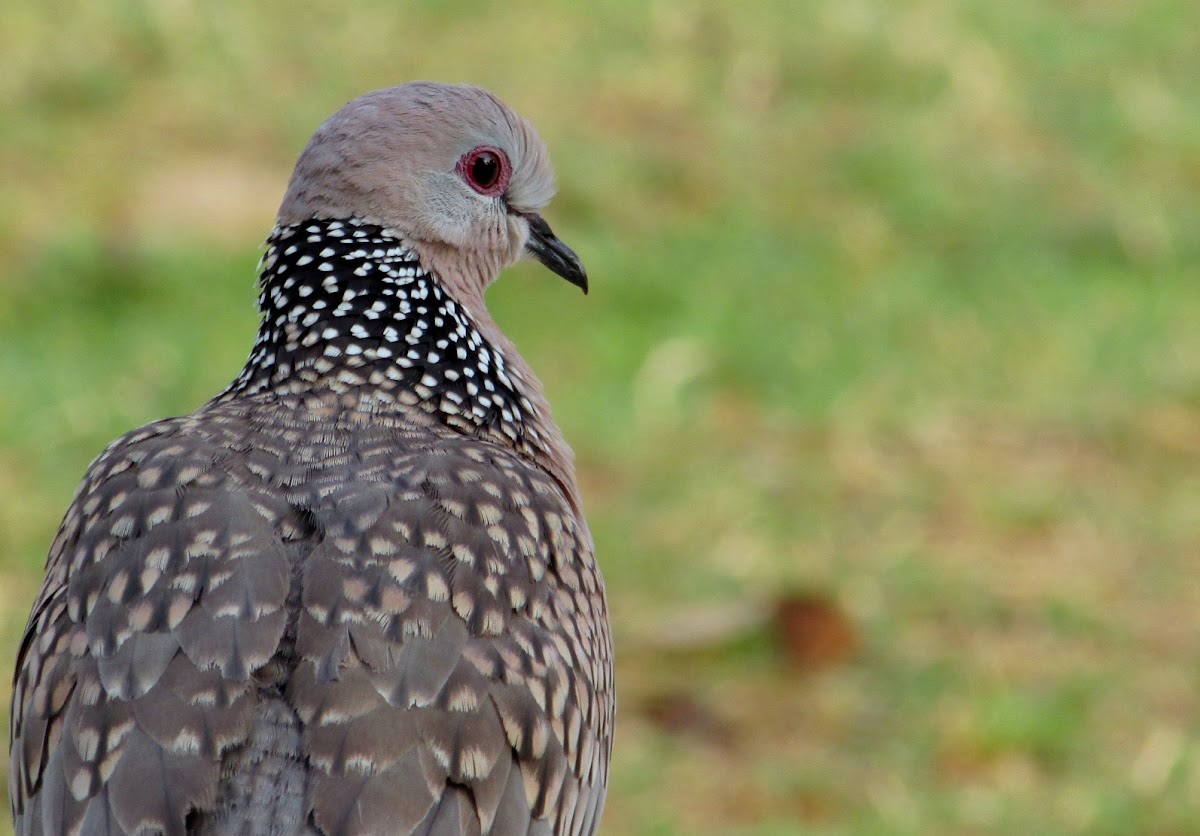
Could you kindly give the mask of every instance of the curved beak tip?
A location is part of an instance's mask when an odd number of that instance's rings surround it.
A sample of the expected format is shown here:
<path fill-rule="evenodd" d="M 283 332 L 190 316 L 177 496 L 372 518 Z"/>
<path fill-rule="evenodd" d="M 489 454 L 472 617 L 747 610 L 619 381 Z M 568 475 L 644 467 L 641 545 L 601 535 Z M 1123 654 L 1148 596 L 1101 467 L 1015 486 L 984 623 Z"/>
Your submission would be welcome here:
<path fill-rule="evenodd" d="M 530 235 L 526 247 L 530 254 L 546 267 L 583 291 L 586 296 L 589 288 L 586 270 L 576 253 L 557 237 L 548 224 L 540 215 L 532 214 L 527 216 L 530 229 Z"/>

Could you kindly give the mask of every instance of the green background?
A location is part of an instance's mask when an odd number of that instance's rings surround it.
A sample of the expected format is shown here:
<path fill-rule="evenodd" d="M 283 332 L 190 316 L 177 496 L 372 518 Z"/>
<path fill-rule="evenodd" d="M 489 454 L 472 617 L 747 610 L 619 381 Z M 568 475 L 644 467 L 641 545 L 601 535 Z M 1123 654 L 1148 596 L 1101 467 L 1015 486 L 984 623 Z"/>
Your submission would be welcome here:
<path fill-rule="evenodd" d="M 357 93 L 417 77 L 487 85 L 538 125 L 555 158 L 561 192 L 545 215 L 588 264 L 593 290 L 587 298 L 532 264 L 512 269 L 488 297 L 494 313 L 541 376 L 573 447 L 611 599 L 621 704 L 605 832 L 660 834 L 1200 833 L 1200 6 L 1192 1 L 801 0 L 797 2 L 425 3 L 2 2 L 0 50 L 0 668 L 10 669 L 48 544 L 86 464 L 111 438 L 150 419 L 192 410 L 236 375 L 254 337 L 254 266 L 296 154 L 321 119 Z M 783 597 L 818 601 L 830 653 L 793 662 L 770 614 Z"/>

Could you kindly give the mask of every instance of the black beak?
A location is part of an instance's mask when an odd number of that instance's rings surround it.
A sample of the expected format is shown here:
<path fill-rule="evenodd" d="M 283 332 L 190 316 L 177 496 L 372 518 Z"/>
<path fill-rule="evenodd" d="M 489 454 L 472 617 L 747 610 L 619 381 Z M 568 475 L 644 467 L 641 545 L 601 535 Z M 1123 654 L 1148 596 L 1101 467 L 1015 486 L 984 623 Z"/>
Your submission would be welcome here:
<path fill-rule="evenodd" d="M 526 248 L 537 260 L 552 271 L 583 290 L 585 294 L 589 291 L 586 271 L 576 254 L 554 234 L 547 222 L 538 214 L 531 213 L 526 216 L 530 227 L 530 235 Z"/>

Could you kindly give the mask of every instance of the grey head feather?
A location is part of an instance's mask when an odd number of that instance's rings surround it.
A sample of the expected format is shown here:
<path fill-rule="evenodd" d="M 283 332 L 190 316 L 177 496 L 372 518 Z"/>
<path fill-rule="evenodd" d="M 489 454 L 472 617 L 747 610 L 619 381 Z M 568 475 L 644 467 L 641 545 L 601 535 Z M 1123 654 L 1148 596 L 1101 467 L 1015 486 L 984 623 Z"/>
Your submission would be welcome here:
<path fill-rule="evenodd" d="M 357 218 L 393 229 L 421 245 L 457 250 L 493 274 L 483 278 L 486 285 L 498 270 L 519 259 L 530 234 L 525 216 L 543 208 L 555 194 L 554 177 L 546 147 L 531 124 L 488 91 L 473 86 L 414 82 L 367 93 L 347 103 L 317 130 L 299 157 L 279 212 L 279 223 L 290 224 L 313 218 Z M 483 144 L 501 149 L 509 158 L 513 170 L 510 185 L 502 197 L 488 197 L 471 189 L 454 169 L 465 153 Z"/>

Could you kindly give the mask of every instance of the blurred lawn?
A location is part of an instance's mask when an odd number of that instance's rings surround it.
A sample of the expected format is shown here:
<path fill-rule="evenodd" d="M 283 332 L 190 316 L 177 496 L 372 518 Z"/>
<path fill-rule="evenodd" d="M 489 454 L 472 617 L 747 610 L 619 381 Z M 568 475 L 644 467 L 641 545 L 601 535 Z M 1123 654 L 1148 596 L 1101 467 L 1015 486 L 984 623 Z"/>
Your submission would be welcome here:
<path fill-rule="evenodd" d="M 534 267 L 517 268 L 490 296 L 495 312 L 542 375 L 577 457 L 616 621 L 621 711 L 606 833 L 1200 833 L 1200 166 L 1200 7 L 1191 0 L 1042 2 L 810 0 L 753 4 L 624 1 L 586 9 L 531 3 L 326 4 L 157 2 L 5 3 L 0 60 L 0 667 L 10 667 L 50 538 L 88 461 L 114 436 L 149 419 L 191 410 L 236 374 L 254 336 L 253 268 L 295 155 L 319 120 L 357 92 L 417 77 L 472 81 L 490 87 L 538 123 L 556 158 L 562 192 L 547 215 L 588 264 L 594 292 L 586 299 Z M 844 611 L 859 639 L 853 656 L 814 670 L 785 665 L 762 618 L 713 642 L 689 634 L 738 612 L 765 610 L 786 589 L 820 596 Z"/>

